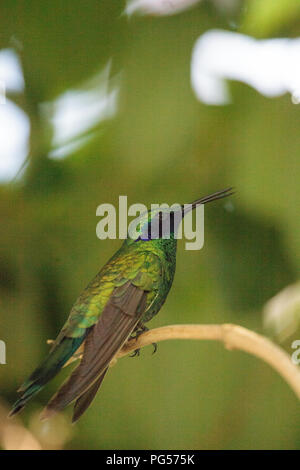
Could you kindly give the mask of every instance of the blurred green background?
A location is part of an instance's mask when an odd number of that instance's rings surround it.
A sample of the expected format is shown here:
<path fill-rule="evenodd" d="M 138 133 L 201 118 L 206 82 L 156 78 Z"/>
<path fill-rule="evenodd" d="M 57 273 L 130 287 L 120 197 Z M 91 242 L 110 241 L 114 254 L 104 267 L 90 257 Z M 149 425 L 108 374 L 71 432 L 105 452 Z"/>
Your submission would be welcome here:
<path fill-rule="evenodd" d="M 16 397 L 16 389 L 47 353 L 46 339 L 55 338 L 79 293 L 119 246 L 119 240 L 100 241 L 96 236 L 96 208 L 101 202 L 117 204 L 119 195 L 128 195 L 128 203 L 188 202 L 207 193 L 233 185 L 237 191 L 230 204 L 220 202 L 205 209 L 205 246 L 200 252 L 185 251 L 183 241 L 179 243 L 175 281 L 165 306 L 149 326 L 153 327 L 177 323 L 235 323 L 262 333 L 262 311 L 266 301 L 297 279 L 300 263 L 299 175 L 300 111 L 288 94 L 270 100 L 243 83 L 231 83 L 232 104 L 225 106 L 208 106 L 197 101 L 190 84 L 190 64 L 192 48 L 198 37 L 209 29 L 218 28 L 246 33 L 254 37 L 298 37 L 300 25 L 300 11 L 297 2 L 291 0 L 235 2 L 204 1 L 176 15 L 163 17 L 124 15 L 125 2 L 117 0 L 11 1 L 0 1 L 0 49 L 14 48 L 21 62 L 25 83 L 25 93 L 8 96 L 28 114 L 31 127 L 28 159 L 20 175 L 13 181 L 0 184 L 0 338 L 7 344 L 7 365 L 0 365 L 1 414 L 0 408 L 0 446 L 7 449 L 7 422 L 3 416 Z M 257 359 L 238 351 L 230 352 L 215 342 L 172 341 L 159 344 L 158 353 L 152 357 L 150 347 L 143 349 L 140 358 L 125 358 L 112 368 L 92 406 L 75 427 L 70 424 L 71 408 L 47 424 L 38 422 L 38 413 L 69 371 L 65 370 L 34 399 L 16 422 L 45 448 L 88 449 L 266 449 L 296 449 L 300 445 L 299 403 L 291 390 L 275 372 Z M 47 113 L 58 96 L 69 90 L 81 88 L 109 64 L 106 92 L 118 89 L 116 112 L 95 124 L 85 133 L 83 141 L 64 158 L 54 158 L 53 127 Z M 292 352 L 289 340 L 285 350 Z"/>

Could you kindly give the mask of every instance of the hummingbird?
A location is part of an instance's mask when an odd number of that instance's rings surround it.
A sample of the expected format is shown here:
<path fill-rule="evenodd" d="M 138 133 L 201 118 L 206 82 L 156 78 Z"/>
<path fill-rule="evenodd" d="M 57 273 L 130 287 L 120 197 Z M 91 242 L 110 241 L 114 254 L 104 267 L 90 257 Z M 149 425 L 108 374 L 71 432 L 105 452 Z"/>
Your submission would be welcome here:
<path fill-rule="evenodd" d="M 127 237 L 120 248 L 103 267 L 82 292 L 74 304 L 67 320 L 52 345 L 47 357 L 34 371 L 18 390 L 22 394 L 14 404 L 10 413 L 10 417 L 22 410 L 29 400 L 34 396 L 54 377 L 82 345 L 83 353 L 78 366 L 49 401 L 42 414 L 42 419 L 46 419 L 75 401 L 72 422 L 77 421 L 90 405 L 96 394 L 113 359 L 128 339 L 136 338 L 148 328 L 144 325 L 159 312 L 167 297 L 173 282 L 176 267 L 177 233 L 179 225 L 185 214 L 201 204 L 205 204 L 224 198 L 233 194 L 232 188 L 227 188 L 196 200 L 187 206 L 179 205 L 177 212 L 159 208 L 147 211 L 139 220 L 134 237 Z M 169 217 L 169 236 L 165 237 L 162 228 Z M 156 222 L 160 230 L 150 230 Z"/>

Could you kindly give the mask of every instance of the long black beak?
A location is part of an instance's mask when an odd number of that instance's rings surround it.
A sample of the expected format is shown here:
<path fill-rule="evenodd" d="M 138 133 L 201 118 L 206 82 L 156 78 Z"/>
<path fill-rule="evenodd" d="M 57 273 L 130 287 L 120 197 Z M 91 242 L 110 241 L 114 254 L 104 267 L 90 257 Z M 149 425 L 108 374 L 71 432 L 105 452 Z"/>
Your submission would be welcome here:
<path fill-rule="evenodd" d="M 231 187 L 225 189 L 214 193 L 196 200 L 188 205 L 185 209 L 183 204 L 182 206 L 183 216 L 188 212 L 191 210 L 195 209 L 198 205 L 203 204 L 209 203 L 213 201 L 227 197 L 233 194 L 234 194 L 233 188 Z"/>

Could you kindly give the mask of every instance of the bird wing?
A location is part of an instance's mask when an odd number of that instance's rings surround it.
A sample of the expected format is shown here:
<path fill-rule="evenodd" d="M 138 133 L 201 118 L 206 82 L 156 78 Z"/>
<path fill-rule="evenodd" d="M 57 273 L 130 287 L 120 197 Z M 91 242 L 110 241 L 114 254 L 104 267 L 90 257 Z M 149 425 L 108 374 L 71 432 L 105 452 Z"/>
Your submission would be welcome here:
<path fill-rule="evenodd" d="M 102 269 L 87 286 L 76 301 L 65 324 L 52 347 L 53 350 L 65 337 L 81 337 L 85 331 L 96 324 L 103 313 L 112 296 L 115 296 L 115 305 L 117 297 L 121 295 L 122 291 L 122 285 L 125 290 L 127 284 L 130 280 L 134 286 L 141 287 L 142 290 L 150 290 L 154 288 L 157 281 L 161 274 L 161 260 L 158 256 L 150 252 L 129 252 L 113 257 Z M 114 292 L 117 287 L 121 287 L 118 291 Z M 130 289 L 126 294 L 130 297 Z M 126 300 L 126 295 L 122 300 Z"/>
<path fill-rule="evenodd" d="M 107 368 L 87 391 L 82 394 L 76 401 L 74 407 L 72 421 L 73 423 L 77 421 L 79 419 L 89 406 L 93 400 L 98 390 L 101 385 L 104 378 L 108 369 L 109 368 Z"/>
<path fill-rule="evenodd" d="M 89 390 L 95 383 L 95 389 L 91 391 L 91 400 L 97 391 L 96 384 L 109 365 L 112 359 L 123 345 L 126 341 L 147 309 L 149 305 L 153 300 L 153 296 L 157 282 L 157 276 L 154 277 L 147 273 L 147 269 L 148 263 L 139 271 L 132 280 L 122 281 L 118 281 L 121 285 L 115 287 L 100 317 L 95 325 L 91 327 L 85 340 L 83 356 L 79 365 L 50 401 L 43 413 L 42 417 L 47 418 L 54 413 L 62 409 L 74 400 L 79 398 Z"/>
<path fill-rule="evenodd" d="M 112 351 L 119 341 L 122 342 L 122 332 L 126 335 L 126 331 L 134 328 L 136 319 L 140 314 L 136 311 L 138 303 L 144 304 L 143 293 L 148 291 L 147 305 L 155 293 L 159 276 L 160 257 L 148 252 L 130 253 L 119 252 L 108 262 L 89 284 L 76 301 L 65 324 L 54 343 L 48 355 L 41 365 L 35 370 L 19 389 L 21 395 L 12 408 L 11 415 L 20 411 L 32 397 L 38 393 L 59 371 L 85 340 L 90 336 L 86 346 L 86 352 L 88 360 L 92 360 L 93 342 L 98 342 L 98 337 L 102 344 L 108 344 L 109 332 L 116 328 L 120 329 L 110 338 L 116 342 L 110 346 Z M 93 331 L 99 321 L 98 327 Z M 109 350 L 105 353 L 109 355 Z"/>

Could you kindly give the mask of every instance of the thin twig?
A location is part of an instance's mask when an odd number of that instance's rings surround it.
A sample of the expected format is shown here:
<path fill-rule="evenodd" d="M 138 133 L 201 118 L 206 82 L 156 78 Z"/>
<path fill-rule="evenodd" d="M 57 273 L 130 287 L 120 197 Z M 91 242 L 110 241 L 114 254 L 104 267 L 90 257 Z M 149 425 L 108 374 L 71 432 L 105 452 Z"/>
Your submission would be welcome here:
<path fill-rule="evenodd" d="M 275 369 L 285 380 L 290 386 L 300 400 L 300 368 L 292 362 L 291 357 L 281 348 L 265 337 L 243 327 L 234 324 L 212 325 L 207 325 L 192 324 L 188 325 L 174 325 L 162 327 L 150 330 L 142 334 L 136 339 L 130 339 L 119 352 L 116 357 L 116 360 L 128 354 L 136 349 L 155 343 L 166 340 L 182 339 L 199 340 L 215 340 L 223 342 L 226 348 L 231 350 L 236 349 L 244 351 L 261 359 Z"/>

